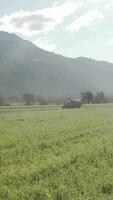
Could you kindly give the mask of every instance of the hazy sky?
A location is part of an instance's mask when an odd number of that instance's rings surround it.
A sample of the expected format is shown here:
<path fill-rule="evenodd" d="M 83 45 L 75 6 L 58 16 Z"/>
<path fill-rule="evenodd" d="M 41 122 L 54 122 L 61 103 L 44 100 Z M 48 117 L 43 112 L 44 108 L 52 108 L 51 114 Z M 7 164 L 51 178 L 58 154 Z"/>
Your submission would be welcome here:
<path fill-rule="evenodd" d="M 30 40 L 38 46 L 57 53 L 70 57 L 76 57 L 81 56 L 95 58 L 100 60 L 104 60 L 108 61 L 113 62 L 113 0 L 50 0 L 0 0 L 0 30 L 5 31 L 16 34 L 26 39 Z"/>

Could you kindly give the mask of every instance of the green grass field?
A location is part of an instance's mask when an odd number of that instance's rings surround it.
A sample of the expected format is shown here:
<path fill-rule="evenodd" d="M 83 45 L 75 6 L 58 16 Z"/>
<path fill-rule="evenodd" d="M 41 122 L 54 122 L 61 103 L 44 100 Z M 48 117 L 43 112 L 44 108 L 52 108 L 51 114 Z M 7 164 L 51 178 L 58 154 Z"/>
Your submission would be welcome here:
<path fill-rule="evenodd" d="M 80 109 L 70 110 L 55 109 L 45 110 L 47 109 L 40 110 L 30 109 L 27 112 L 27 108 L 20 111 L 12 109 L 0 109 L 0 200 L 113 200 L 113 105 L 94 105 L 92 106 L 85 106 Z"/>

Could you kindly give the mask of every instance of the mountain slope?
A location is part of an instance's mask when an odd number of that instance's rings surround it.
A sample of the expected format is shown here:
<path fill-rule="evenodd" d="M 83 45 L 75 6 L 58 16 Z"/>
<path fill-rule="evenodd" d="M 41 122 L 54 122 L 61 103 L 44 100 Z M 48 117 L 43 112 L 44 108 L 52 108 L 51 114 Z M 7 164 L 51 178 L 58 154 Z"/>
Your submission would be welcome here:
<path fill-rule="evenodd" d="M 44 95 L 44 96 L 51 95 L 59 96 L 64 95 L 75 94 L 79 93 L 83 91 L 90 90 L 95 92 L 98 91 L 102 91 L 108 94 L 111 94 L 113 90 L 113 64 L 102 61 L 97 61 L 92 59 L 82 58 L 83 57 L 72 59 L 73 58 L 68 58 L 45 51 L 37 47 L 30 42 L 24 40 L 20 38 L 15 35 L 4 32 L 0 32 L 0 93 L 8 96 L 20 94 L 27 92 Z"/>

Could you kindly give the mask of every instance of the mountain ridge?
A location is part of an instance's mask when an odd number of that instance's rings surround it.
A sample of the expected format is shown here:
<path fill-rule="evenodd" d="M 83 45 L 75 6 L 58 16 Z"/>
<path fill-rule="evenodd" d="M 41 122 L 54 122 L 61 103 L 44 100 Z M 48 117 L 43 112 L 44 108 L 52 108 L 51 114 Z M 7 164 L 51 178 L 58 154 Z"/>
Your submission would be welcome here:
<path fill-rule="evenodd" d="M 65 57 L 61 55 L 49 52 L 41 49 L 36 46 L 31 42 L 23 39 L 19 37 L 14 34 L 10 34 L 6 32 L 0 32 L 0 93 L 1 93 L 7 96 L 18 95 L 25 93 L 23 92 L 28 92 L 45 96 L 49 95 L 54 96 L 61 96 L 72 95 L 77 94 L 84 91 L 89 90 L 93 92 L 102 91 L 107 94 L 111 94 L 113 90 L 112 86 L 113 82 L 112 78 L 113 76 L 113 64 L 105 61 L 97 60 L 90 58 L 81 57 L 73 58 Z"/>

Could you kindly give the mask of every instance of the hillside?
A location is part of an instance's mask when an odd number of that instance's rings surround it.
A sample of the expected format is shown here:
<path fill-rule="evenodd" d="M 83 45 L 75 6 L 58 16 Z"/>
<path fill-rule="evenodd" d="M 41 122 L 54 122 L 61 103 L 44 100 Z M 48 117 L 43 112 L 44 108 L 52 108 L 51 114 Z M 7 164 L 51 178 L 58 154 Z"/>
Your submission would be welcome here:
<path fill-rule="evenodd" d="M 11 34 L 4 32 L 0 32 L 0 93 L 9 96 L 20 94 L 27 92 L 31 92 L 35 94 L 40 94 L 45 96 L 48 95 L 60 96 L 62 95 L 77 94 L 83 91 L 90 90 L 94 92 L 98 91 L 102 91 L 108 94 L 111 94 L 113 90 L 113 64 L 102 61 L 98 61 L 91 59 L 79 57 L 74 59 L 68 58 L 45 51 L 37 47 L 30 42 L 22 39 L 13 34 Z"/>

